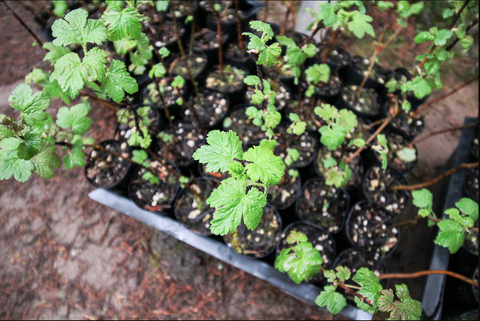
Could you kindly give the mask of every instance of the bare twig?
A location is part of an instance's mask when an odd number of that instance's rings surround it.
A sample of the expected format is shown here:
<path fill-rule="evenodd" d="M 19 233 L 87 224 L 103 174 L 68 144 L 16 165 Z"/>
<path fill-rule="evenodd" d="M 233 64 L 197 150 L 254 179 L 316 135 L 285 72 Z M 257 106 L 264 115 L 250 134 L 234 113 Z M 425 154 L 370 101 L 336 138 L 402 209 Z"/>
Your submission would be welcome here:
<path fill-rule="evenodd" d="M 411 148 L 414 145 L 420 143 L 420 142 L 429 138 L 436 135 L 448 132 L 456 131 L 457 130 L 461 130 L 477 126 L 479 123 L 477 120 L 477 122 L 462 126 L 453 127 L 435 131 L 427 135 L 421 137 L 415 140 L 408 144 L 406 145 Z"/>
<path fill-rule="evenodd" d="M 466 33 L 477 24 L 478 24 L 479 20 L 478 16 L 475 20 L 465 29 L 465 33 Z M 460 39 L 457 37 L 448 47 L 447 45 L 446 51 L 450 51 L 456 45 Z"/>
<path fill-rule="evenodd" d="M 477 281 L 451 271 L 441 270 L 430 270 L 426 271 L 422 271 L 410 273 L 400 273 L 384 274 L 380 274 L 379 279 L 400 278 L 415 278 L 428 275 L 447 275 L 456 278 L 474 286 L 478 288 L 479 286 Z"/>

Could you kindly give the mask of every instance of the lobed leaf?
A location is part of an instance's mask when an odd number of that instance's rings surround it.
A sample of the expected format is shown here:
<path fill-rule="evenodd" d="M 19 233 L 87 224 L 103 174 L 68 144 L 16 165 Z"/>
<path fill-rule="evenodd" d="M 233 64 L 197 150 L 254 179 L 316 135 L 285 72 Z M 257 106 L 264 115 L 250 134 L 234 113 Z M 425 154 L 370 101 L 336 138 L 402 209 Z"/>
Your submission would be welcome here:
<path fill-rule="evenodd" d="M 435 241 L 435 243 L 441 246 L 448 248 L 451 254 L 453 254 L 457 252 L 463 244 L 465 237 L 464 232 L 463 234 L 464 229 L 460 223 L 456 221 L 452 220 L 443 220 L 437 224 L 439 228 L 439 232 Z"/>
<path fill-rule="evenodd" d="M 365 297 L 375 305 L 378 299 L 382 295 L 380 293 L 383 289 L 382 285 L 379 282 L 378 278 L 373 272 L 366 268 L 360 268 L 353 277 L 352 280 L 361 285 L 361 289 L 357 292 Z"/>
<path fill-rule="evenodd" d="M 61 161 L 60 157 L 56 154 L 56 146 L 52 143 L 44 141 L 40 147 L 38 153 L 32 160 L 33 164 L 35 168 L 34 172 L 41 177 L 47 179 L 53 178 L 55 174 L 53 170 L 61 167 Z"/>
<path fill-rule="evenodd" d="M 129 7 L 122 10 L 118 10 L 115 6 L 111 6 L 109 5 L 102 15 L 102 20 L 106 26 L 108 31 L 109 40 L 112 41 L 131 38 L 136 40 L 140 39 L 141 31 L 142 31 L 141 16 L 136 8 Z"/>
<path fill-rule="evenodd" d="M 71 127 L 74 134 L 82 135 L 89 129 L 93 122 L 91 118 L 85 117 L 91 109 L 90 104 L 86 101 L 81 103 L 71 107 L 72 108 L 65 107 L 61 107 L 58 111 L 56 124 L 60 127 L 64 129 Z"/>
<path fill-rule="evenodd" d="M 102 82 L 101 90 L 116 102 L 119 103 L 125 96 L 125 92 L 132 94 L 138 91 L 138 85 L 136 80 L 132 77 L 130 75 L 127 70 L 124 62 L 113 59 L 111 63 L 110 68 L 103 83 Z"/>
<path fill-rule="evenodd" d="M 321 307 L 327 307 L 328 311 L 333 314 L 337 314 L 347 305 L 346 300 L 340 293 L 335 292 L 335 287 L 330 285 L 329 286 L 325 286 L 324 291 L 322 291 L 315 301 L 316 304 Z"/>
<path fill-rule="evenodd" d="M 70 12 L 62 19 L 57 19 L 52 26 L 52 34 L 54 38 L 53 43 L 56 46 L 65 46 L 76 43 L 84 46 L 88 43 L 93 43 L 100 45 L 107 40 L 107 30 L 104 24 L 100 21 L 91 19 L 87 19 L 89 13 L 83 9 L 79 8 Z"/>
<path fill-rule="evenodd" d="M 243 154 L 243 159 L 251 163 L 247 164 L 246 167 L 248 177 L 255 182 L 260 181 L 268 185 L 273 185 L 279 182 L 284 174 L 283 163 L 282 159 L 279 157 L 274 155 L 272 150 L 267 148 L 263 148 L 259 146 L 254 146 Z"/>

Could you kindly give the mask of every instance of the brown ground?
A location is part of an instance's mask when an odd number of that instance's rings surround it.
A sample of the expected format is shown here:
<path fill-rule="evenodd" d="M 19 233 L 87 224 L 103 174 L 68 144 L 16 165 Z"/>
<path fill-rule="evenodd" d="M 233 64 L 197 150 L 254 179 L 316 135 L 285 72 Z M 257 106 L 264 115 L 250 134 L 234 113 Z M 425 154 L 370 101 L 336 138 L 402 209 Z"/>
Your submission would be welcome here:
<path fill-rule="evenodd" d="M 136 221 L 88 199 L 87 195 L 93 188 L 84 180 L 83 169 L 70 170 L 60 169 L 54 179 L 43 180 L 36 177 L 23 184 L 12 180 L 0 182 L 0 319 L 111 319 L 124 318 L 193 319 L 333 319 L 341 319 L 302 303 L 264 282 Z M 44 52 L 39 48 L 30 46 L 33 39 L 6 10 L 4 5 L 0 3 L 0 56 L 2 63 L 0 81 L 0 113 L 11 113 L 7 100 L 10 93 L 33 67 L 47 68 L 48 64 L 42 62 Z M 478 116 L 478 84 L 474 83 L 460 92 L 435 105 L 425 113 L 428 128 L 426 132 L 461 124 L 465 116 Z M 420 161 L 416 173 L 419 180 L 431 177 L 438 173 L 458 142 L 459 133 L 448 133 L 428 140 L 419 145 Z M 115 119 L 112 112 L 94 104 L 91 116 L 96 122 L 88 134 L 98 140 L 111 136 Z M 401 65 L 412 51 L 411 39 L 384 55 L 397 54 L 395 66 Z M 31 19 L 31 14 L 23 9 L 21 5 L 10 1 L 11 5 L 35 32 L 39 28 Z M 462 81 L 455 73 L 446 79 L 442 93 Z M 271 6 L 271 21 L 282 21 L 281 8 Z M 461 62 L 475 64 L 474 69 L 478 70 L 478 61 L 467 58 Z M 53 114 L 62 105 L 57 102 L 50 108 Z M 367 43 L 362 50 L 369 51 Z"/>

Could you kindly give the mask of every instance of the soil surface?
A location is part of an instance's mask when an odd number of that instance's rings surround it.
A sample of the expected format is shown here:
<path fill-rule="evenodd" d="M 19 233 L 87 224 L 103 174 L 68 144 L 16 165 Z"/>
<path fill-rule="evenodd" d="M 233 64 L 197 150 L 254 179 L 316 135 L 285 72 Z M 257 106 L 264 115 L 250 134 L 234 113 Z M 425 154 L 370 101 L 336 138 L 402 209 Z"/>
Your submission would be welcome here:
<path fill-rule="evenodd" d="M 49 180 L 33 177 L 25 184 L 12 180 L 0 182 L 0 309 L 0 319 L 147 319 L 344 319 L 298 301 L 267 283 L 245 273 L 126 216 L 90 200 L 87 195 L 94 188 L 87 183 L 81 167 L 68 171 L 63 168 L 55 171 L 57 176 Z M 44 52 L 39 46 L 32 47 L 33 38 L 7 10 L 4 5 L 0 4 L 0 57 L 3 63 L 0 75 L 0 113 L 16 116 L 15 111 L 9 107 L 8 98 L 13 90 L 34 67 L 52 70 L 48 62 L 43 62 Z M 425 134 L 449 127 L 462 125 L 466 116 L 478 117 L 478 83 L 474 82 L 448 98 L 432 106 L 424 112 L 426 125 Z M 457 146 L 460 132 L 449 132 L 418 143 L 419 161 L 411 176 L 413 182 L 424 181 L 441 173 L 445 163 Z M 424 253 L 428 248 L 422 241 L 430 229 L 416 230 L 406 229 L 397 249 L 387 260 L 387 265 L 399 264 L 401 273 L 425 268 L 417 256 L 407 257 L 400 254 L 409 251 Z M 403 65 L 409 68 L 420 49 L 413 41 L 415 27 L 413 26 L 400 34 L 407 42 L 396 42 L 379 57 L 383 61 L 391 61 L 394 67 Z M 113 111 L 92 103 L 93 110 L 88 115 L 96 121 L 87 134 L 98 141 L 111 138 L 117 118 Z M 49 2 L 6 1 L 35 33 L 41 33 L 25 5 L 37 12 Z M 352 43 L 341 40 L 339 44 L 358 54 L 368 57 L 372 52 L 371 37 L 365 37 L 363 41 Z M 431 99 L 437 98 L 465 80 L 453 68 L 445 74 L 443 91 L 433 93 Z M 283 23 L 286 11 L 281 2 L 269 2 L 268 21 Z M 390 285 L 406 283 L 413 298 L 420 299 L 422 292 L 418 285 L 421 280 L 390 280 Z M 457 70 L 477 69 L 464 66 L 478 66 L 478 58 L 463 57 L 458 66 Z M 374 16 L 375 27 L 392 21 L 386 13 L 377 12 Z M 56 100 L 47 111 L 54 114 L 63 104 Z M 434 200 L 440 187 L 433 187 Z M 262 19 L 265 14 L 264 8 L 258 15 Z"/>

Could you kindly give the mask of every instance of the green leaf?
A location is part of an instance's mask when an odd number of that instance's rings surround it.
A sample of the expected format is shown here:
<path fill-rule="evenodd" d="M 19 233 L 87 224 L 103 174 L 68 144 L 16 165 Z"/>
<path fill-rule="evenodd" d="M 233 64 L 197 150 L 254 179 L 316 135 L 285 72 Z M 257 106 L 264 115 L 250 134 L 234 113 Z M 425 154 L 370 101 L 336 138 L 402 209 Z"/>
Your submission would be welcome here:
<path fill-rule="evenodd" d="M 246 35 L 250 37 L 250 40 L 247 46 L 248 51 L 252 51 L 258 53 L 263 51 L 266 49 L 266 45 L 265 44 L 259 37 L 254 34 L 246 32 L 242 33 L 242 35 Z"/>
<path fill-rule="evenodd" d="M 152 172 L 148 171 L 142 175 L 142 179 L 149 181 L 152 184 L 158 184 L 160 181 L 159 177 L 155 176 Z"/>
<path fill-rule="evenodd" d="M 316 85 L 320 82 L 327 83 L 330 78 L 330 69 L 328 65 L 326 64 L 315 64 L 307 68 L 305 72 L 307 77 L 307 82 L 312 82 Z"/>
<path fill-rule="evenodd" d="M 85 162 L 84 160 L 85 156 L 81 149 L 77 148 L 73 147 L 75 148 L 72 148 L 71 153 L 66 155 L 63 160 L 65 168 L 69 170 L 74 168 L 75 166 L 77 167 L 81 167 L 85 166 Z"/>
<path fill-rule="evenodd" d="M 397 152 L 397 156 L 402 160 L 405 162 L 411 162 L 415 160 L 416 160 L 416 150 L 413 148 L 409 148 L 405 147 Z"/>
<path fill-rule="evenodd" d="M 55 65 L 55 69 L 50 77 L 50 81 L 57 80 L 62 90 L 72 98 L 76 97 L 81 89 L 85 86 L 86 82 L 98 80 L 101 81 L 105 78 L 106 64 L 106 53 L 102 50 L 96 47 L 89 51 L 84 58 L 82 63 L 77 53 L 69 53 L 60 58 Z"/>
<path fill-rule="evenodd" d="M 402 284 L 403 285 L 396 285 L 396 291 L 397 295 L 400 299 L 400 301 L 394 300 L 393 291 L 391 290 L 382 290 L 382 296 L 378 299 L 379 307 L 380 311 L 385 312 L 390 312 L 390 318 L 386 320 L 420 320 L 422 310 L 421 303 L 418 301 L 414 300 L 410 297 L 408 289 L 406 285 Z"/>
<path fill-rule="evenodd" d="M 439 30 L 436 36 L 435 35 L 434 44 L 437 46 L 444 46 L 447 42 L 447 40 L 451 38 L 453 36 L 453 32 L 447 29 L 441 29 L 443 30 Z"/>
<path fill-rule="evenodd" d="M 65 46 L 76 43 L 86 46 L 87 43 L 94 43 L 100 46 L 107 38 L 107 30 L 104 24 L 100 21 L 91 19 L 87 19 L 88 15 L 88 12 L 80 8 L 70 12 L 62 19 L 57 19 L 52 26 L 52 34 L 54 38 L 53 43 L 56 46 Z"/>
<path fill-rule="evenodd" d="M 267 47 L 259 53 L 257 64 L 264 64 L 268 67 L 274 66 L 276 64 L 281 53 L 281 48 L 279 44 L 277 43 L 273 43 L 273 44 L 268 47 Z"/>
<path fill-rule="evenodd" d="M 356 128 L 358 124 L 357 117 L 353 112 L 345 109 L 343 109 L 339 111 L 340 117 L 338 124 L 344 127 L 347 133 L 348 132 L 349 132 Z"/>
<path fill-rule="evenodd" d="M 24 135 L 23 140 L 19 145 L 17 149 L 17 154 L 18 158 L 22 159 L 27 160 L 31 159 L 37 152 L 38 154 L 38 149 L 41 145 L 42 141 L 40 137 L 37 133 L 33 132 L 29 132 Z"/>
<path fill-rule="evenodd" d="M 254 75 L 250 75 L 246 77 L 245 76 L 244 80 L 243 80 L 245 84 L 253 86 L 254 85 L 261 85 L 261 82 L 259 77 Z"/>
<path fill-rule="evenodd" d="M 158 53 L 159 53 L 161 57 L 165 59 L 166 58 L 170 55 L 170 51 L 167 48 L 163 47 L 159 49 Z"/>
<path fill-rule="evenodd" d="M 0 140 L 4 139 L 5 138 L 9 138 L 13 136 L 14 134 L 14 132 L 7 128 L 8 127 L 4 125 L 0 125 Z"/>
<path fill-rule="evenodd" d="M 328 311 L 333 314 L 337 314 L 347 305 L 346 300 L 340 293 L 336 293 L 334 286 L 328 285 L 330 286 L 325 286 L 324 291 L 322 291 L 315 301 L 316 304 L 321 307 L 327 307 Z"/>
<path fill-rule="evenodd" d="M 296 43 L 295 42 L 293 39 L 286 36 L 276 36 L 276 40 L 283 46 L 287 46 L 287 48 L 292 47 L 297 47 Z"/>
<path fill-rule="evenodd" d="M 336 268 L 337 273 L 336 274 L 337 278 L 342 282 L 344 282 L 349 279 L 350 279 L 351 275 L 351 272 L 349 268 L 348 267 L 338 266 Z"/>
<path fill-rule="evenodd" d="M 68 5 L 66 1 L 64 0 L 53 0 L 52 2 L 54 6 L 53 12 L 56 16 L 61 17 L 63 17 L 65 13 L 68 8 Z"/>
<path fill-rule="evenodd" d="M 337 160 L 336 160 L 332 157 L 330 155 L 330 157 L 323 160 L 323 163 L 325 168 L 329 168 L 337 165 Z"/>
<path fill-rule="evenodd" d="M 178 75 L 174 78 L 174 80 L 171 84 L 172 87 L 175 88 L 182 88 L 184 86 L 185 82 L 185 81 L 182 76 Z"/>
<path fill-rule="evenodd" d="M 147 127 L 143 127 L 142 129 L 141 127 L 142 134 L 141 134 L 135 130 L 131 133 L 128 143 L 131 146 L 139 146 L 146 149 L 146 148 L 150 147 L 152 140 Z"/>
<path fill-rule="evenodd" d="M 316 51 L 317 49 L 315 45 L 313 44 L 309 44 L 306 48 L 302 48 L 303 52 L 310 58 L 316 55 Z"/>
<path fill-rule="evenodd" d="M 357 307 L 368 313 L 372 314 L 372 315 L 377 313 L 378 311 L 379 310 L 375 308 L 362 301 L 357 297 L 355 295 L 354 300 L 355 304 L 356 302 Z"/>
<path fill-rule="evenodd" d="M 131 8 L 129 7 L 122 10 L 119 10 L 113 6 L 108 6 L 104 12 L 102 16 L 102 20 L 107 28 L 110 41 L 114 41 L 119 40 L 126 38 L 130 38 L 138 40 L 142 31 L 141 16 L 136 8 Z"/>
<path fill-rule="evenodd" d="M 360 268 L 353 277 L 352 280 L 361 285 L 361 289 L 357 292 L 365 297 L 375 305 L 377 301 L 381 294 L 383 288 L 379 281 L 378 277 L 371 271 L 366 268 Z"/>
<path fill-rule="evenodd" d="M 329 122 L 331 118 L 332 120 L 336 119 L 339 115 L 338 111 L 335 107 L 328 104 L 321 104 L 321 106 L 319 107 L 315 107 L 314 112 L 315 114 L 324 120 L 328 122 Z"/>
<path fill-rule="evenodd" d="M 148 155 L 146 151 L 144 150 L 133 150 L 133 155 L 132 160 L 137 163 L 139 164 L 143 164 L 144 161 L 148 159 Z"/>
<path fill-rule="evenodd" d="M 12 94 L 9 98 L 9 102 L 13 108 L 23 113 L 23 119 L 27 125 L 32 125 L 36 122 L 45 120 L 48 118 L 48 114 L 43 111 L 48 108 L 50 104 L 50 97 L 43 92 L 38 92 L 32 95 L 32 90 L 29 85 L 23 83 L 16 87 Z"/>
<path fill-rule="evenodd" d="M 384 1 L 378 1 L 377 3 L 377 7 L 378 7 L 380 11 L 384 11 L 389 9 L 390 8 L 394 6 L 394 4 L 390 2 Z"/>
<path fill-rule="evenodd" d="M 335 186 L 339 189 L 341 187 L 344 181 L 345 176 L 345 172 L 340 170 L 337 168 L 332 167 L 328 169 L 328 171 L 324 174 L 326 180 L 325 184 L 329 185 L 330 186 Z"/>
<path fill-rule="evenodd" d="M 266 204 L 266 196 L 255 187 L 251 189 L 245 195 L 246 187 L 246 183 L 245 179 L 239 179 L 231 177 L 223 180 L 220 186 L 212 192 L 206 203 L 217 209 L 211 222 L 211 233 L 218 235 L 224 235 L 235 230 L 240 224 L 243 215 L 246 227 L 252 230 L 257 227 L 263 213 L 263 208 Z"/>
<path fill-rule="evenodd" d="M 466 51 L 473 45 L 474 41 L 473 37 L 469 35 L 468 35 L 461 39 L 460 41 L 462 48 Z"/>
<path fill-rule="evenodd" d="M 418 44 L 424 43 L 426 42 L 433 41 L 435 38 L 430 32 L 426 31 L 422 31 L 414 38 L 414 42 Z"/>
<path fill-rule="evenodd" d="M 363 38 L 365 34 L 366 33 L 372 36 L 373 37 L 375 37 L 375 33 L 371 24 L 369 23 L 373 20 L 370 16 L 360 13 L 361 12 L 356 12 L 356 13 L 352 18 L 352 22 L 351 20 L 348 24 L 348 29 L 352 32 L 359 38 Z"/>
<path fill-rule="evenodd" d="M 407 82 L 406 87 L 407 85 L 407 90 L 412 91 L 413 91 L 416 97 L 420 99 L 430 94 L 431 92 L 431 88 L 428 82 L 420 77 L 421 76 L 417 76 L 416 78 L 411 81 Z"/>
<path fill-rule="evenodd" d="M 418 215 L 422 217 L 428 217 L 430 215 L 430 211 L 426 209 L 421 209 L 418 211 Z M 429 219 L 429 223 L 431 222 Z"/>
<path fill-rule="evenodd" d="M 203 145 L 193 154 L 193 158 L 203 164 L 206 164 L 206 172 L 217 172 L 219 171 L 223 173 L 228 170 L 228 165 L 236 159 L 241 160 L 243 159 L 243 155 L 242 144 L 236 133 L 232 131 L 226 132 L 222 132 L 218 130 L 213 130 L 208 133 L 206 141 L 207 141 L 207 145 Z"/>
<path fill-rule="evenodd" d="M 267 127 L 265 128 L 269 128 L 273 129 L 280 123 L 282 115 L 276 110 L 274 105 L 268 105 L 267 110 L 264 114 L 263 119 L 264 117 L 264 125 Z"/>
<path fill-rule="evenodd" d="M 305 242 L 308 242 L 308 238 L 304 233 L 296 231 L 291 231 L 286 240 L 287 243 L 290 244 Z"/>
<path fill-rule="evenodd" d="M 124 98 L 126 92 L 132 94 L 138 91 L 138 85 L 135 79 L 131 77 L 127 70 L 125 65 L 123 62 L 113 59 L 111 63 L 110 68 L 103 83 L 101 87 L 102 92 L 106 93 L 113 100 L 118 103 Z"/>
<path fill-rule="evenodd" d="M 364 144 L 366 143 L 364 139 L 360 138 L 357 138 L 353 140 L 352 139 L 351 144 L 357 147 L 361 148 L 366 145 Z"/>
<path fill-rule="evenodd" d="M 255 30 L 264 33 L 265 36 L 266 34 L 266 39 L 264 40 L 265 42 L 271 39 L 273 39 L 274 35 L 273 31 L 270 25 L 267 23 L 261 22 L 263 21 L 250 21 L 250 27 Z M 262 39 L 264 38 L 262 34 Z"/>
<path fill-rule="evenodd" d="M 156 10 L 160 12 L 167 11 L 169 5 L 169 1 L 167 0 L 158 0 L 156 4 Z"/>
<path fill-rule="evenodd" d="M 321 140 L 320 138 L 321 143 L 328 147 L 328 151 L 333 151 L 337 149 L 345 140 L 346 134 L 345 127 L 337 125 L 333 125 L 331 129 L 329 126 L 322 126 L 319 130 L 321 134 Z"/>
<path fill-rule="evenodd" d="M 259 146 L 262 148 L 264 148 L 269 149 L 273 151 L 273 150 L 278 144 L 279 143 L 275 140 L 272 140 L 264 139 L 260 142 Z"/>
<path fill-rule="evenodd" d="M 299 159 L 300 155 L 297 149 L 293 148 L 289 149 L 288 152 L 287 157 L 291 158 L 293 161 L 297 161 Z"/>
<path fill-rule="evenodd" d="M 247 174 L 251 180 L 256 181 L 254 182 L 260 181 L 268 185 L 273 185 L 279 182 L 284 174 L 283 163 L 282 159 L 279 157 L 274 155 L 272 150 L 260 147 L 261 146 L 254 146 L 244 153 L 243 159 L 251 163 L 246 165 Z"/>
<path fill-rule="evenodd" d="M 236 177 L 238 178 L 243 177 L 245 172 L 245 168 L 241 163 L 237 162 L 233 162 L 228 164 L 228 171 L 232 177 Z"/>
<path fill-rule="evenodd" d="M 382 163 L 382 169 L 385 173 L 385 171 L 387 168 L 388 164 L 388 160 L 387 153 L 383 151 L 379 153 L 379 155 L 381 159 Z"/>
<path fill-rule="evenodd" d="M 66 54 L 71 52 L 70 48 L 59 46 L 55 46 L 52 42 L 48 42 L 44 44 L 42 48 L 46 49 L 48 52 L 45 56 L 43 60 L 44 61 L 49 61 L 53 65 L 62 57 Z"/>
<path fill-rule="evenodd" d="M 453 254 L 457 252 L 463 244 L 465 236 L 463 232 L 463 228 L 461 224 L 455 221 L 451 220 L 443 220 L 437 224 L 440 230 L 436 239 L 435 243 L 441 246 L 448 248 L 451 254 Z"/>
<path fill-rule="evenodd" d="M 38 153 L 32 160 L 33 164 L 35 168 L 34 172 L 41 177 L 47 179 L 53 178 L 55 174 L 52 169 L 61 168 L 61 161 L 60 157 L 56 154 L 56 147 L 53 143 L 47 142 L 43 142 L 39 149 Z"/>
<path fill-rule="evenodd" d="M 17 155 L 17 150 L 4 149 L 5 140 L 10 140 L 13 138 L 8 138 L 1 141 L 2 144 L 0 152 L 0 180 L 9 180 L 13 175 L 15 179 L 20 182 L 26 182 L 31 175 L 31 173 L 35 168 L 31 160 L 19 159 Z"/>
<path fill-rule="evenodd" d="M 82 135 L 89 129 L 93 122 L 91 118 L 85 117 L 91 109 L 90 104 L 86 101 L 81 103 L 74 106 L 69 109 L 68 107 L 61 107 L 58 111 L 56 124 L 60 127 L 64 129 L 71 127 L 73 132 L 78 135 Z"/>
<path fill-rule="evenodd" d="M 324 2 L 319 4 L 319 10 L 317 14 L 318 19 L 324 20 L 323 21 L 325 26 L 327 27 L 331 26 L 337 22 L 337 16 L 335 13 L 335 6 L 330 3 L 326 3 Z"/>
<path fill-rule="evenodd" d="M 300 136 L 301 135 L 305 132 L 307 124 L 305 123 L 307 122 L 295 122 L 293 128 L 292 127 L 292 132 L 296 135 Z"/>
<path fill-rule="evenodd" d="M 275 265 L 276 268 L 283 272 L 287 272 L 290 277 L 295 283 L 299 284 L 303 281 L 309 281 L 313 276 L 321 271 L 321 265 L 323 262 L 319 251 L 314 248 L 310 242 L 303 242 L 294 246 L 291 250 L 293 253 L 288 254 L 291 249 L 285 249 L 281 251 L 285 251 L 283 255 L 276 260 Z"/>
<path fill-rule="evenodd" d="M 387 140 L 384 134 L 381 134 L 377 136 L 377 139 L 381 146 L 388 150 L 388 147 Z"/>
<path fill-rule="evenodd" d="M 443 12 L 442 17 L 445 19 L 454 15 L 455 14 L 455 10 L 450 8 L 445 8 Z"/>
<path fill-rule="evenodd" d="M 455 204 L 459 210 L 463 213 L 468 215 L 469 217 L 475 221 L 479 220 L 478 219 L 479 209 L 478 203 L 468 198 L 462 198 L 460 201 Z"/>
<path fill-rule="evenodd" d="M 421 208 L 431 208 L 433 205 L 433 196 L 431 192 L 427 189 L 423 188 L 424 189 L 414 191 L 412 192 L 413 200 L 413 204 L 418 207 Z"/>

